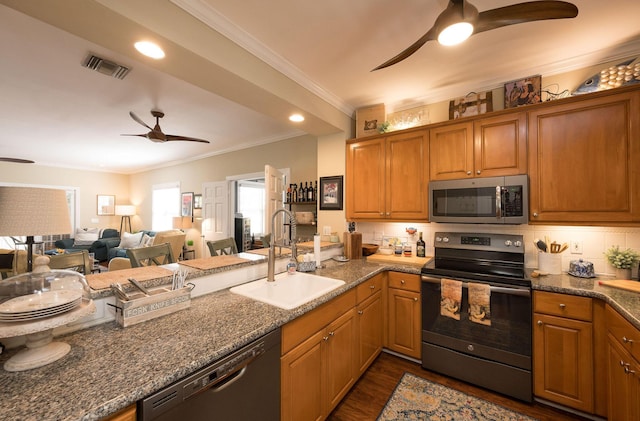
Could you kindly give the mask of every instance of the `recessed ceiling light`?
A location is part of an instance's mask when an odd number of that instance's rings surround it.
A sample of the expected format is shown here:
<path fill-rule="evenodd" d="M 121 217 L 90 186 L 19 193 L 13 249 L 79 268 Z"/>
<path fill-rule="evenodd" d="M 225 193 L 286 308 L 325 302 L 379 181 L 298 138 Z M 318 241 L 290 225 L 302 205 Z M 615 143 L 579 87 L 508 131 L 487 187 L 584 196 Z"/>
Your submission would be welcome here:
<path fill-rule="evenodd" d="M 304 121 L 304 117 L 302 115 L 298 114 L 292 114 L 289 118 L 290 121 L 295 122 L 300 122 Z"/>
<path fill-rule="evenodd" d="M 148 41 L 139 41 L 134 44 L 135 48 L 141 53 L 146 56 L 156 59 L 161 59 L 165 57 L 164 51 L 156 44 L 152 42 Z"/>

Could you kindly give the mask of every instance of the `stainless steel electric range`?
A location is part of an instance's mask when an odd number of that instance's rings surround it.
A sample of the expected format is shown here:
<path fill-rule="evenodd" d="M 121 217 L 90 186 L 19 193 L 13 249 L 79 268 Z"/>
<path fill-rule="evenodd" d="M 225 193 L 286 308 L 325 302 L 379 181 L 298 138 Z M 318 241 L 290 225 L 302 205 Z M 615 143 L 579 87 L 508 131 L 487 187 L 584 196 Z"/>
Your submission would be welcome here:
<path fill-rule="evenodd" d="M 434 239 L 434 258 L 422 268 L 422 367 L 528 402 L 532 402 L 532 326 L 531 281 L 525 277 L 524 262 L 524 243 L 521 235 L 476 233 L 437 232 Z"/>

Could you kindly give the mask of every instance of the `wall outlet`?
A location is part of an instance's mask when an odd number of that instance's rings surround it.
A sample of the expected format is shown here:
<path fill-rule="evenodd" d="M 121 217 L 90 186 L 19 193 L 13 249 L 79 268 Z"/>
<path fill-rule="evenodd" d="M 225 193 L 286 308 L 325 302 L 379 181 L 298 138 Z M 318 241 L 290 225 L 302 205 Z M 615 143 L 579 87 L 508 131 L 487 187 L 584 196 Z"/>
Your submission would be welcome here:
<path fill-rule="evenodd" d="M 323 235 L 330 235 L 331 233 L 331 226 L 323 226 Z"/>
<path fill-rule="evenodd" d="M 570 246 L 571 255 L 572 254 L 582 254 L 583 252 L 583 245 L 582 241 L 571 241 Z"/>

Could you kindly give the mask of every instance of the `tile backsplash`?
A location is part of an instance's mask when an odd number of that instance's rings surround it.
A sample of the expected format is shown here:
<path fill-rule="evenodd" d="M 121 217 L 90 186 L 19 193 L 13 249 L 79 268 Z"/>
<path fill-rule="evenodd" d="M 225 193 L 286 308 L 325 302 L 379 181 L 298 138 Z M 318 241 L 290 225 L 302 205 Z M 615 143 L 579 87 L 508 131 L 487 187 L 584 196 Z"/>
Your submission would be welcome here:
<path fill-rule="evenodd" d="M 448 231 L 482 233 L 503 233 L 523 235 L 525 248 L 525 265 L 529 268 L 538 268 L 538 251 L 533 247 L 534 239 L 543 239 L 548 236 L 551 242 L 563 243 L 580 242 L 582 246 L 582 254 L 571 253 L 571 248 L 562 253 L 562 265 L 563 271 L 568 271 L 571 260 L 582 259 L 593 263 L 596 274 L 607 275 L 613 275 L 615 269 L 607 261 L 604 253 L 609 247 L 617 245 L 622 249 L 630 248 L 640 252 L 640 228 L 620 227 L 553 226 L 523 225 L 509 225 L 505 226 L 477 224 L 407 223 L 357 222 L 356 231 L 362 233 L 362 242 L 380 244 L 385 236 L 401 237 L 405 238 L 415 246 L 419 234 L 409 235 L 405 228 L 412 227 L 423 233 L 423 238 L 426 244 L 426 254 L 431 257 L 434 253 L 434 232 L 444 232 Z M 638 268 L 634 267 L 632 273 L 632 277 L 638 278 Z"/>

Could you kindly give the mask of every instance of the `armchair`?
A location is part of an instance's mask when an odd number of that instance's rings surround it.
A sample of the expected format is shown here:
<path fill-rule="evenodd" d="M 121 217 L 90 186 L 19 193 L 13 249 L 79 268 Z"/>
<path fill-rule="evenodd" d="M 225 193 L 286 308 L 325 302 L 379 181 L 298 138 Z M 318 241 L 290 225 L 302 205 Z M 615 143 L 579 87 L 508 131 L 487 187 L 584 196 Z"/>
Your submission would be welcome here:
<path fill-rule="evenodd" d="M 94 241 L 89 244 L 85 244 L 84 242 L 79 243 L 73 238 L 58 240 L 55 243 L 55 247 L 69 251 L 75 251 L 86 250 L 90 253 L 94 253 L 95 260 L 104 261 L 108 260 L 108 252 L 109 248 L 117 247 L 120 242 L 119 234 L 117 230 L 108 228 L 101 231 L 99 239 Z"/>

